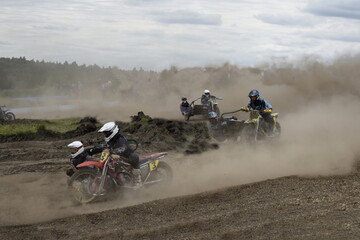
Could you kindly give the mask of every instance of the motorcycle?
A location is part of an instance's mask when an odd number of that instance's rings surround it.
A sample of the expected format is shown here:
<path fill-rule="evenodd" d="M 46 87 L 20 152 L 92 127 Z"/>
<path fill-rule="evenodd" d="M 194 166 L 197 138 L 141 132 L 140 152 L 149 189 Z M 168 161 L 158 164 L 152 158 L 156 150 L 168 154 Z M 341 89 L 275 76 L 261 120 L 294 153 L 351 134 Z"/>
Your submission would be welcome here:
<path fill-rule="evenodd" d="M 0 106 L 0 122 L 1 120 L 4 121 L 10 121 L 15 120 L 15 114 L 8 109 L 4 108 L 7 106 L 3 105 L 5 106 Z"/>
<path fill-rule="evenodd" d="M 214 139 L 219 142 L 222 142 L 226 140 L 235 141 L 237 141 L 240 136 L 241 131 L 244 126 L 244 124 L 245 120 L 239 120 L 234 116 L 224 116 L 231 113 L 223 113 L 220 117 L 217 122 L 211 122 L 209 119 L 208 127 L 210 135 Z"/>
<path fill-rule="evenodd" d="M 124 188 L 137 190 L 132 171 L 133 167 L 129 163 L 125 162 L 123 158 L 118 155 L 112 154 L 106 148 L 101 154 L 99 161 L 86 161 L 76 166 L 77 170 L 68 181 L 68 187 L 76 201 L 83 204 L 91 202 L 110 192 L 113 192 Z M 170 182 L 172 178 L 172 169 L 167 163 L 159 161 L 169 153 L 165 152 L 161 152 L 159 153 L 153 154 L 140 159 L 140 166 L 142 182 L 144 187 L 156 184 Z"/>
<path fill-rule="evenodd" d="M 271 111 L 267 110 L 262 111 L 250 109 L 240 109 L 239 111 L 251 112 L 250 113 L 249 119 L 244 121 L 244 126 L 241 133 L 241 141 L 248 143 L 255 143 L 260 140 L 273 139 L 278 139 L 281 134 L 281 128 L 280 124 L 277 120 L 278 116 L 278 113 L 272 113 Z M 269 123 L 265 121 L 261 114 L 269 114 L 272 119 L 274 126 L 269 126 Z"/>

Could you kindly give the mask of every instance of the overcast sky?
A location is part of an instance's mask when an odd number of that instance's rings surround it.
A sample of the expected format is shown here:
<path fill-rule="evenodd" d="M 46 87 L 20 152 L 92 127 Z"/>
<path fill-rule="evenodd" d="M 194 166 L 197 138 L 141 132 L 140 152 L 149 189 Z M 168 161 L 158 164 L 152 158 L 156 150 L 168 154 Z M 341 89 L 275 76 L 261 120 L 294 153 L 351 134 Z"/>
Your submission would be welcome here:
<path fill-rule="evenodd" d="M 123 69 L 139 68 L 159 70 L 174 65 L 179 67 L 200 66 L 228 62 L 242 66 L 253 66 L 264 61 L 276 58 L 294 59 L 302 55 L 316 55 L 327 61 L 343 54 L 360 53 L 360 0 L 216 0 L 5 0 L 0 0 L 0 57 L 17 57 L 24 56 L 28 59 L 41 60 L 56 62 L 75 61 L 79 64 L 96 64 L 100 66 L 117 66 Z"/>

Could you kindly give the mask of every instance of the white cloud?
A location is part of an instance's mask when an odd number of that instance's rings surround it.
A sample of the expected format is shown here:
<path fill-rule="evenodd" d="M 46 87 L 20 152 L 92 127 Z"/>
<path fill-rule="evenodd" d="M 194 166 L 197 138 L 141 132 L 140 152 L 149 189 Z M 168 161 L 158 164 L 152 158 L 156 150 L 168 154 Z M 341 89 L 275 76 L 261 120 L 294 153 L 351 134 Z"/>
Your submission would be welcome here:
<path fill-rule="evenodd" d="M 30 59 L 50 61 L 75 61 L 79 64 L 97 64 L 101 66 L 117 66 L 124 68 L 140 67 L 154 69 L 160 69 L 175 64 L 181 67 L 219 63 L 227 61 L 240 64 L 252 65 L 266 57 L 282 57 L 313 53 L 323 56 L 330 57 L 335 52 L 359 51 L 359 19 L 346 17 L 336 18 L 322 14 L 318 10 L 332 6 L 355 13 L 359 5 L 350 0 L 341 5 L 339 1 L 329 3 L 324 1 L 308 2 L 304 0 L 294 0 L 290 1 L 274 0 L 265 1 L 257 0 L 238 1 L 234 0 L 201 0 L 197 1 L 183 0 L 84 0 L 42 0 L 26 1 L 0 0 L 0 34 L 1 38 L 0 47 L 1 57 L 25 56 Z"/>
<path fill-rule="evenodd" d="M 158 22 L 162 23 L 173 24 L 193 24 L 198 25 L 196 24 L 205 25 L 221 25 L 221 16 L 217 14 L 204 14 L 192 11 L 184 10 L 178 10 L 174 11 L 161 13 L 161 12 L 154 13 L 155 18 Z"/>

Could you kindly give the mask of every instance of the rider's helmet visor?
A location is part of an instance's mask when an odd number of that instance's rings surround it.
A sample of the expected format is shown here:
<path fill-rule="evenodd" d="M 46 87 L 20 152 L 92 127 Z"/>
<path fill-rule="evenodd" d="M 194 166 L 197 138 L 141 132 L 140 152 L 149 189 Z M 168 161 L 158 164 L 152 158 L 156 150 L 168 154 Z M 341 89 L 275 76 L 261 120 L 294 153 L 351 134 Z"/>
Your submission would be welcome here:
<path fill-rule="evenodd" d="M 250 99 L 254 101 L 258 99 L 257 98 L 256 96 L 251 96 Z"/>
<path fill-rule="evenodd" d="M 112 133 L 111 131 L 105 131 L 103 132 L 105 137 L 109 137 Z"/>
<path fill-rule="evenodd" d="M 70 151 L 73 155 L 74 154 L 78 152 L 81 147 L 77 148 L 71 148 Z"/>

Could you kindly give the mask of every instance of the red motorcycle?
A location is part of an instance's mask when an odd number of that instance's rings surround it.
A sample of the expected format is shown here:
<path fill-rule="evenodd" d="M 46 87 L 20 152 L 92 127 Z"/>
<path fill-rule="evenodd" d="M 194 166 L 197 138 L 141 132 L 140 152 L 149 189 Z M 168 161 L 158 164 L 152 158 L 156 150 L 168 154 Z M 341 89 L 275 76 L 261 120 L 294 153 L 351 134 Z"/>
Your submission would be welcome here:
<path fill-rule="evenodd" d="M 113 154 L 107 149 L 101 153 L 99 161 L 86 161 L 76 166 L 78 170 L 71 177 L 68 182 L 68 186 L 76 201 L 82 203 L 88 203 L 93 201 L 101 196 L 106 195 L 107 193 L 115 191 L 120 188 L 138 189 L 135 185 L 132 171 L 133 167 L 129 163 L 125 162 L 123 158 L 118 155 Z M 166 163 L 159 160 L 167 155 L 167 151 L 146 156 L 140 160 L 140 165 L 143 187 L 164 182 L 170 182 L 172 178 L 172 168 Z"/>

